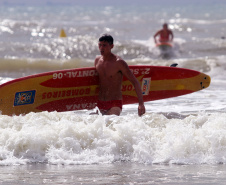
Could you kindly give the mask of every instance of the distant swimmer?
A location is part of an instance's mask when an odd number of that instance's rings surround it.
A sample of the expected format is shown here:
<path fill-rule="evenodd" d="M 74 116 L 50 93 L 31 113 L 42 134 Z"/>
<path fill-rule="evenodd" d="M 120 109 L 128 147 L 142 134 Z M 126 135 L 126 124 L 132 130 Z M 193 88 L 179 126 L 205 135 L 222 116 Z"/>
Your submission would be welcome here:
<path fill-rule="evenodd" d="M 157 32 L 156 33 L 154 36 L 154 40 L 156 44 L 159 43 L 161 43 L 172 42 L 174 37 L 173 33 L 169 28 L 168 30 L 168 26 L 165 22 L 163 25 L 163 29 L 162 29 Z M 157 37 L 159 37 L 158 41 L 157 42 Z"/>

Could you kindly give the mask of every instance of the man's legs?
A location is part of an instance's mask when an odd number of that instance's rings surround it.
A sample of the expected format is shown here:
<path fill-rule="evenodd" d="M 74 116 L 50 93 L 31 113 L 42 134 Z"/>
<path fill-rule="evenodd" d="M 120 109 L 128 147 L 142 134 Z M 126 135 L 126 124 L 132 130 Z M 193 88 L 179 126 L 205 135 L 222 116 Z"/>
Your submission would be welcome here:
<path fill-rule="evenodd" d="M 97 105 L 97 106 L 99 109 L 102 115 L 117 115 L 119 116 L 122 110 L 122 100 L 116 100 L 106 101 L 102 101 L 98 100 Z"/>
<path fill-rule="evenodd" d="M 104 114 L 106 115 L 114 115 L 112 114 L 119 116 L 122 110 L 120 109 L 122 108 L 117 107 L 113 107 Z"/>

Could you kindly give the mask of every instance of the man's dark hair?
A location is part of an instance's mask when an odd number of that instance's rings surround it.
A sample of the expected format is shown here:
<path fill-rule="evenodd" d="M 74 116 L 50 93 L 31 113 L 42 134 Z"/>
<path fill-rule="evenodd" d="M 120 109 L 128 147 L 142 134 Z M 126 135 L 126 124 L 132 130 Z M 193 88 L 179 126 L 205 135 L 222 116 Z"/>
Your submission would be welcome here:
<path fill-rule="evenodd" d="M 104 34 L 99 38 L 99 42 L 104 41 L 108 42 L 109 44 L 113 44 L 114 40 L 112 36 L 108 34 Z"/>

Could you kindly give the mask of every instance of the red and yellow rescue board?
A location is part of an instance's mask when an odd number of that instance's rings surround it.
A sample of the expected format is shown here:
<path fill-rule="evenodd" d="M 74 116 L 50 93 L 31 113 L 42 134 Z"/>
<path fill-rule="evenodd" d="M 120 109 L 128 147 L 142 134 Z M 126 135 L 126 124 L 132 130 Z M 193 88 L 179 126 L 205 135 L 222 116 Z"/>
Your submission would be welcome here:
<path fill-rule="evenodd" d="M 25 114 L 30 112 L 51 111 L 56 111 L 60 112 L 87 109 L 93 109 L 96 105 L 98 93 L 98 75 L 94 67 L 90 68 L 82 68 L 65 70 L 50 72 L 19 78 L 0 85 L 0 110 L 3 115 L 14 115 Z M 143 94 L 144 101 L 150 101 L 174 97 L 191 93 L 207 88 L 210 84 L 210 77 L 207 75 L 193 70 L 171 67 L 149 66 L 129 66 L 131 70 L 138 80 L 140 82 Z M 123 104 L 130 104 L 138 102 L 135 90 L 132 84 L 124 77 L 122 86 Z"/>
<path fill-rule="evenodd" d="M 169 42 L 159 42 L 161 43 L 157 43 L 156 46 L 157 47 L 163 46 L 167 46 L 172 47 L 172 44 Z"/>
<path fill-rule="evenodd" d="M 156 46 L 157 47 L 161 50 L 167 50 L 172 48 L 174 46 L 169 42 L 160 42 L 162 43 L 157 43 Z"/>

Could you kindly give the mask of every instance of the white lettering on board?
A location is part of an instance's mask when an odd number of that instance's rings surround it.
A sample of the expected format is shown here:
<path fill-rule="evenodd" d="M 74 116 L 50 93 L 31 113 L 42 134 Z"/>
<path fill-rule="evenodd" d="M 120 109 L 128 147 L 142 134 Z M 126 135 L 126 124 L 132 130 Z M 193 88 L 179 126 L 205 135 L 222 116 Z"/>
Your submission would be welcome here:
<path fill-rule="evenodd" d="M 83 71 L 69 71 L 65 72 L 53 73 L 53 77 L 54 81 L 56 79 L 69 78 L 84 77 L 89 77 L 96 76 L 98 75 L 96 70 L 85 70 Z"/>
<path fill-rule="evenodd" d="M 82 103 L 80 104 L 76 104 L 66 105 L 66 107 L 67 111 L 76 110 L 87 109 L 91 109 L 95 107 L 96 105 L 96 103 Z"/>

